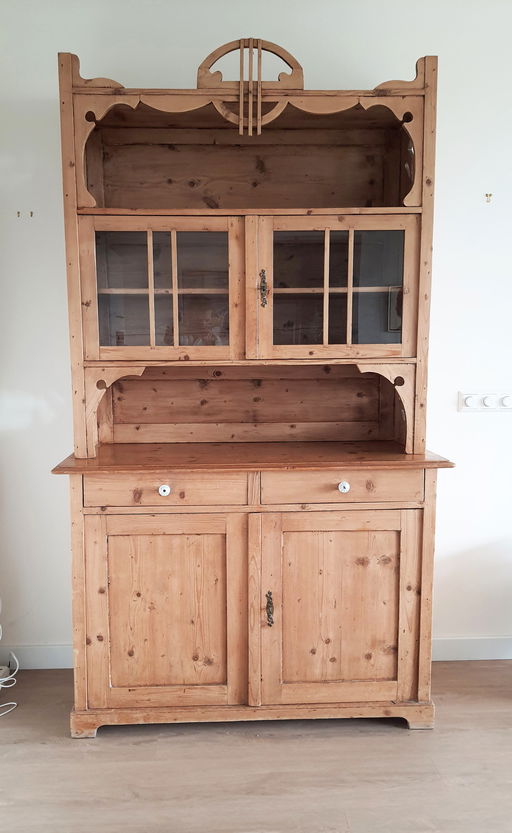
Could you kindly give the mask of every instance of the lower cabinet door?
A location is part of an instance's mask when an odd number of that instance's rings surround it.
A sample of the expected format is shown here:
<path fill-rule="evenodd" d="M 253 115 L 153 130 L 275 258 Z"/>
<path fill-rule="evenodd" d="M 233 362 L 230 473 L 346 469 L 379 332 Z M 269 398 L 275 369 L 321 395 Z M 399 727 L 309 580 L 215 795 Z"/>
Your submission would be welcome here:
<path fill-rule="evenodd" d="M 203 514 L 161 515 L 88 515 L 85 521 L 87 668 L 88 705 L 92 708 L 141 707 L 232 704 L 247 702 L 246 517 L 241 514 Z"/>
<path fill-rule="evenodd" d="M 249 610 L 256 611 L 250 633 L 250 703 L 281 704 L 385 701 L 404 701 L 416 698 L 420 597 L 420 544 L 421 510 L 367 510 L 262 514 L 250 518 L 250 576 L 258 575 L 256 562 L 260 553 L 261 584 L 248 582 L 252 594 L 257 587 L 258 597 L 249 598 Z"/>

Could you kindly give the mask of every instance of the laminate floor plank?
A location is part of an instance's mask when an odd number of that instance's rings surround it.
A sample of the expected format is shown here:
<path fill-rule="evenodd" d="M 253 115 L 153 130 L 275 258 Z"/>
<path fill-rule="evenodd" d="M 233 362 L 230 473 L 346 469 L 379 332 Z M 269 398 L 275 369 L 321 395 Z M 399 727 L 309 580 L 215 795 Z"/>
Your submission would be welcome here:
<path fill-rule="evenodd" d="M 69 738 L 68 717 L 72 694 L 71 671 L 20 671 L 18 684 L 2 702 L 16 694 L 18 709 L 0 720 L 0 801 L 2 825 L 12 833 L 145 833 L 394 833 L 510 833 L 512 829 L 512 661 L 435 663 L 433 672 L 437 727 L 432 731 L 409 731 L 401 720 L 323 720 L 253 723 L 157 725 L 101 728 L 95 740 Z"/>

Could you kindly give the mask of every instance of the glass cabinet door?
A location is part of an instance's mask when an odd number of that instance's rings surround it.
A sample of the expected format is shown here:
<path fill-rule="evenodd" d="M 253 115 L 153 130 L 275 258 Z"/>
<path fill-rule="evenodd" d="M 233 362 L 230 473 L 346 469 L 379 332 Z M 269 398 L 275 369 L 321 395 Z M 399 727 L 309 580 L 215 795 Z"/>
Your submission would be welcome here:
<path fill-rule="evenodd" d="M 417 219 L 413 216 L 347 216 L 337 218 L 325 217 L 310 218 L 290 217 L 260 218 L 257 239 L 258 254 L 256 275 L 248 275 L 249 297 L 257 306 L 258 342 L 247 345 L 251 357 L 273 358 L 359 356 L 413 356 L 415 335 L 414 306 L 416 290 Z"/>
<path fill-rule="evenodd" d="M 138 221 L 131 223 L 132 218 L 119 218 L 104 220 L 97 218 L 93 232 L 94 269 L 85 269 L 85 283 L 95 302 L 91 304 L 86 329 L 86 342 L 89 358 L 111 359 L 118 358 L 220 359 L 236 357 L 234 333 L 239 331 L 242 322 L 232 320 L 239 306 L 240 270 L 236 267 L 241 261 L 238 238 L 233 229 L 238 221 L 219 218 L 198 221 L 197 218 L 146 222 L 146 228 Z"/>

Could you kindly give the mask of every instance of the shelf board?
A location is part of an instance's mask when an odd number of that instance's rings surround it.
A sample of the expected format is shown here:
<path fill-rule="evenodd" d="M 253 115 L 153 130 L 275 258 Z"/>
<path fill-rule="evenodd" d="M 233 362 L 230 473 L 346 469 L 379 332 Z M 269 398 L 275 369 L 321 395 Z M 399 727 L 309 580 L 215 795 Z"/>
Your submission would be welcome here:
<path fill-rule="evenodd" d="M 392 207 L 346 207 L 279 209 L 249 209 L 235 208 L 225 209 L 221 208 L 215 209 L 182 209 L 176 208 L 172 209 L 92 208 L 86 207 L 77 209 L 77 213 L 81 215 L 128 216 L 247 216 L 263 216 L 267 215 L 276 216 L 294 216 L 347 215 L 422 214 L 421 206 Z"/>
<path fill-rule="evenodd" d="M 453 463 L 428 451 L 424 454 L 405 454 L 398 443 L 376 441 L 372 442 L 320 442 L 228 443 L 106 444 L 99 447 L 97 457 L 85 459 L 69 456 L 52 471 L 57 474 L 116 473 L 144 471 L 178 470 L 243 470 L 247 471 L 268 470 L 284 470 L 353 469 L 361 468 L 384 469 L 408 468 L 415 469 L 452 467 Z"/>

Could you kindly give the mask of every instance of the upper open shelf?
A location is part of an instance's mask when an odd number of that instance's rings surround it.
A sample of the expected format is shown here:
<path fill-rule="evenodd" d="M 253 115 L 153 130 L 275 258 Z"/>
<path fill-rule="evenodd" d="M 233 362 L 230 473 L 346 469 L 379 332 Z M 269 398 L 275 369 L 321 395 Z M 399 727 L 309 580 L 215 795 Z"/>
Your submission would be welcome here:
<path fill-rule="evenodd" d="M 163 112 L 140 102 L 135 109 L 122 104 L 115 105 L 103 118 L 96 121 L 86 146 L 87 187 L 98 207 L 128 209 L 216 209 L 313 208 L 402 206 L 414 182 L 415 150 L 407 126 L 412 115 L 407 111 L 401 119 L 380 103 L 365 110 L 360 104 L 337 113 L 311 114 L 290 105 L 258 135 L 240 135 L 212 104 L 184 113 Z M 273 104 L 269 101 L 263 109 L 271 109 Z"/>
<path fill-rule="evenodd" d="M 273 43 L 247 37 L 224 45 L 210 54 L 199 66 L 197 89 L 129 89 L 107 78 L 82 79 L 77 56 L 61 55 L 61 66 L 70 65 L 75 135 L 77 207 L 80 212 L 113 211 L 292 211 L 356 209 L 421 210 L 426 72 L 429 57 L 418 60 L 416 78 L 411 81 L 388 81 L 370 90 L 304 90 L 303 69 L 292 55 Z"/>

